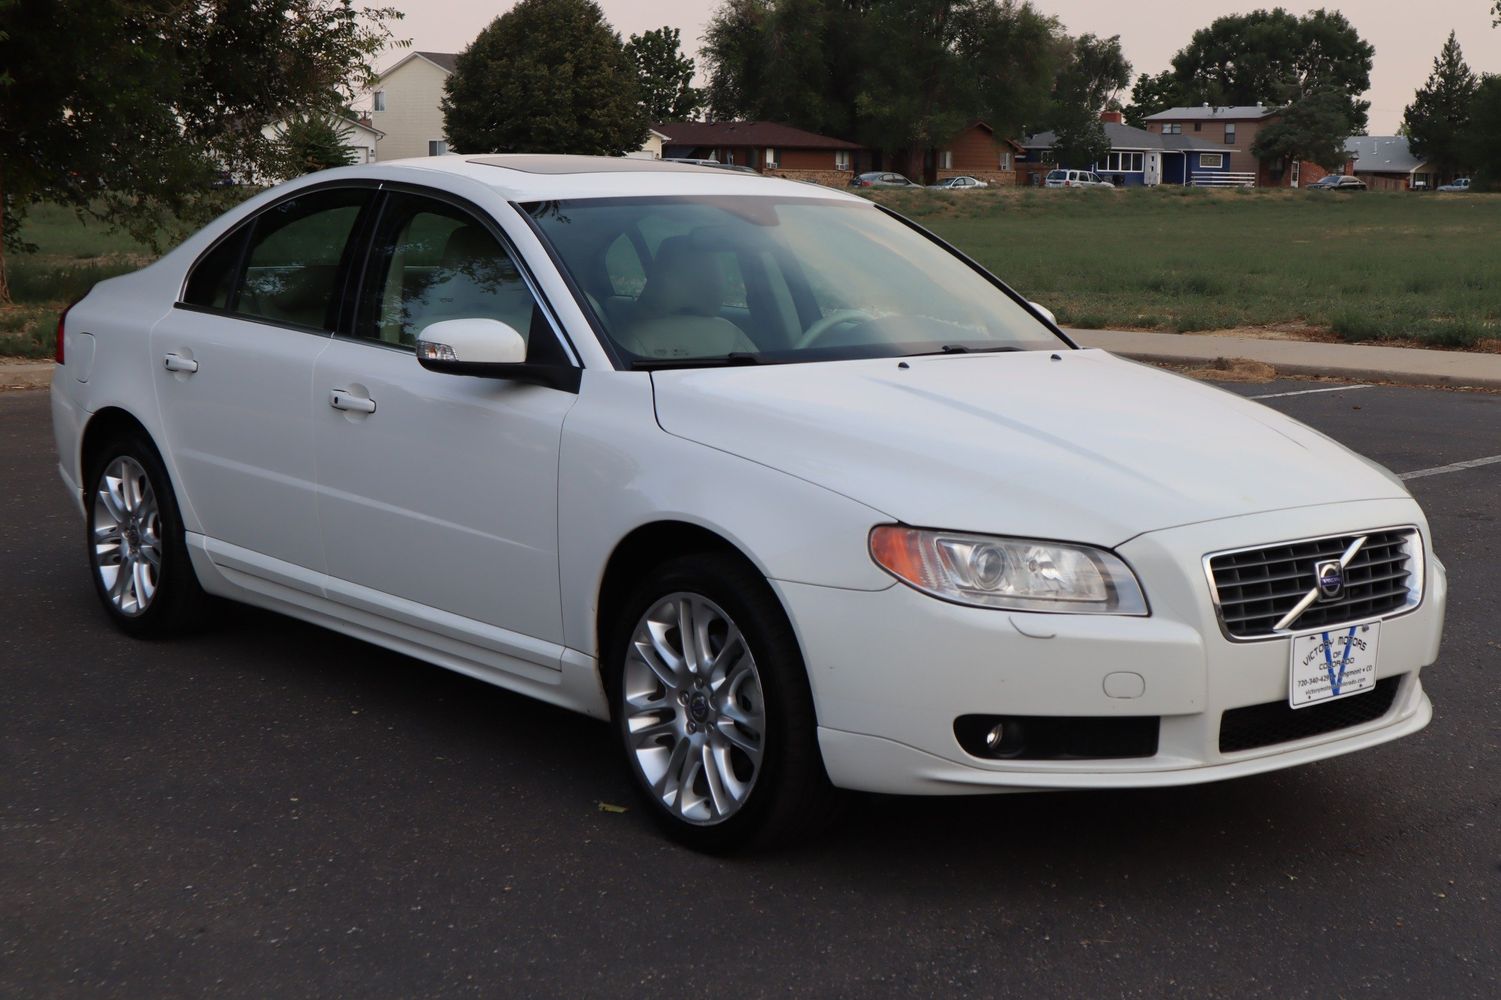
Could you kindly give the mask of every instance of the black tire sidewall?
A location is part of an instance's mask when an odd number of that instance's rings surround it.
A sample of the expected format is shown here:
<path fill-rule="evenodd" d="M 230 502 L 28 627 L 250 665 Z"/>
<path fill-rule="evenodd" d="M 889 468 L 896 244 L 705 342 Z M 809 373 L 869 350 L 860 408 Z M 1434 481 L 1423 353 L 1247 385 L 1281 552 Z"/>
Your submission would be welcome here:
<path fill-rule="evenodd" d="M 95 591 L 111 621 L 125 633 L 142 637 L 158 636 L 184 627 L 197 609 L 203 594 L 193 570 L 186 546 L 184 529 L 170 480 L 154 447 L 139 435 L 126 433 L 112 437 L 93 452 L 87 467 L 84 501 L 85 515 L 85 536 L 90 573 Z M 100 480 L 111 463 L 123 456 L 138 462 L 146 473 L 157 502 L 162 552 L 156 592 L 148 608 L 141 615 L 132 616 L 122 613 L 111 601 L 100 577 L 92 534 Z"/>
<path fill-rule="evenodd" d="M 784 611 L 764 577 L 737 558 L 713 553 L 675 558 L 646 576 L 632 591 L 610 633 L 606 657 L 606 687 L 614 723 L 631 780 L 656 821 L 675 840 L 707 853 L 724 853 L 755 845 L 768 845 L 790 839 L 791 828 L 797 825 L 792 802 L 807 786 L 828 786 L 817 750 L 812 702 L 801 652 Z M 662 598 L 677 592 L 698 594 L 716 603 L 738 626 L 756 662 L 766 713 L 763 756 L 756 782 L 746 802 L 733 816 L 715 825 L 693 825 L 673 816 L 646 784 L 634 760 L 622 699 L 624 662 L 630 639 L 641 617 Z"/>

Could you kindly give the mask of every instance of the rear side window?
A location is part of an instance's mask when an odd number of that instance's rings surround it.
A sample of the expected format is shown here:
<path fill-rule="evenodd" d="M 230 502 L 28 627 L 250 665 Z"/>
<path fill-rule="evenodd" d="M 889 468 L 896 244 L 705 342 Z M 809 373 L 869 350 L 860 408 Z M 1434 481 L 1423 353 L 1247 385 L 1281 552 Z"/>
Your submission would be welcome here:
<path fill-rule="evenodd" d="M 183 299 L 186 304 L 212 309 L 228 309 L 238 277 L 245 244 L 250 230 L 247 226 L 219 244 L 198 262 L 188 281 Z"/>
<path fill-rule="evenodd" d="M 331 330 L 335 319 L 341 262 L 360 213 L 370 196 L 363 188 L 318 191 L 282 203 L 256 217 L 241 277 L 231 308 L 237 314 L 310 329 Z"/>

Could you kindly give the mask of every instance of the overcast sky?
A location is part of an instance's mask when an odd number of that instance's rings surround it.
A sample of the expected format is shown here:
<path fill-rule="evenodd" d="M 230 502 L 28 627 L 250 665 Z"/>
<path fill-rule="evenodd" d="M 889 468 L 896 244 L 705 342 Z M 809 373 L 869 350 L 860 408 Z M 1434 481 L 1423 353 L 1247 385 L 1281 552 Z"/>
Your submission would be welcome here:
<path fill-rule="evenodd" d="M 1342 3 L 1282 3 L 1298 15 L 1319 7 L 1340 9 L 1376 51 L 1372 76 L 1370 124 L 1373 135 L 1394 132 L 1415 89 L 1425 80 L 1450 29 L 1456 30 L 1469 65 L 1478 72 L 1501 73 L 1501 29 L 1490 28 L 1489 0 L 1427 0 L 1409 4 L 1398 0 L 1346 0 Z M 1173 54 L 1187 43 L 1193 31 L 1222 15 L 1278 5 L 1269 3 L 1196 0 L 1192 3 L 1163 3 L 1156 0 L 1036 0 L 1035 6 L 1059 17 L 1072 34 L 1120 35 L 1126 55 L 1137 73 L 1166 70 Z M 381 0 L 407 12 L 396 28 L 398 37 L 410 38 L 415 49 L 458 52 L 491 20 L 512 7 L 512 0 Z M 685 46 L 695 58 L 702 30 L 719 0 L 598 0 L 608 19 L 623 37 L 665 24 L 681 29 Z M 390 55 L 378 65 L 380 69 L 395 60 Z"/>

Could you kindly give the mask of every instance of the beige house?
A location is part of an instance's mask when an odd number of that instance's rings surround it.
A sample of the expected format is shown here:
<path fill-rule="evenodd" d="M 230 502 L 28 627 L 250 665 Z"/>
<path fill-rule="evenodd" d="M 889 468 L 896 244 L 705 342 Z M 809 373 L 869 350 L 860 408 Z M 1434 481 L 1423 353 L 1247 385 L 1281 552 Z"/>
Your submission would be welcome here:
<path fill-rule="evenodd" d="M 646 159 L 662 159 L 663 144 L 670 140 L 668 136 L 652 128 L 648 133 L 647 139 L 639 150 L 624 154 L 629 158 Z"/>
<path fill-rule="evenodd" d="M 441 106 L 445 81 L 454 68 L 457 54 L 425 51 L 412 51 L 380 75 L 371 95 L 370 116 L 373 126 L 383 134 L 375 149 L 376 159 L 381 161 L 444 154 L 448 151 Z"/>

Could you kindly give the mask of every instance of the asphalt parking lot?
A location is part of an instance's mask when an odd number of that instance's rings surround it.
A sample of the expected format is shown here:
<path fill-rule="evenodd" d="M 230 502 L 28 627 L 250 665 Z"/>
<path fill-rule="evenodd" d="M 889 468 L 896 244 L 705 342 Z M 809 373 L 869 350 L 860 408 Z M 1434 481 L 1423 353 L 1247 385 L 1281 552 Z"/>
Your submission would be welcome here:
<path fill-rule="evenodd" d="M 607 727 L 323 630 L 259 611 L 231 608 L 214 631 L 167 645 L 125 640 L 110 629 L 89 587 L 80 525 L 55 474 L 45 391 L 0 395 L 0 996 L 609 996 L 1476 997 L 1501 996 L 1501 531 L 1501 462 L 1475 463 L 1501 454 L 1501 395 L 1286 381 L 1225 386 L 1299 418 L 1403 474 L 1427 511 L 1452 589 L 1442 660 L 1423 674 L 1436 717 L 1420 735 L 1358 755 L 1236 782 L 1171 790 L 931 800 L 863 797 L 821 842 L 774 855 L 719 861 L 667 845 L 635 806 Z"/>

